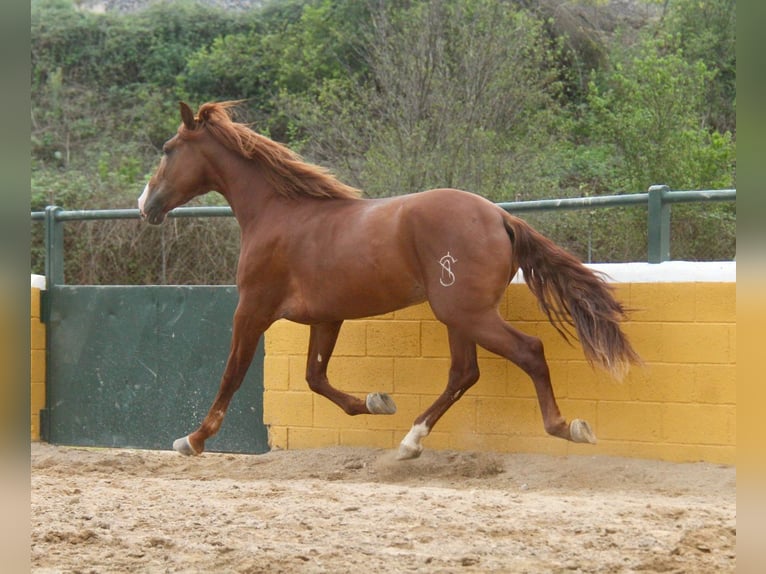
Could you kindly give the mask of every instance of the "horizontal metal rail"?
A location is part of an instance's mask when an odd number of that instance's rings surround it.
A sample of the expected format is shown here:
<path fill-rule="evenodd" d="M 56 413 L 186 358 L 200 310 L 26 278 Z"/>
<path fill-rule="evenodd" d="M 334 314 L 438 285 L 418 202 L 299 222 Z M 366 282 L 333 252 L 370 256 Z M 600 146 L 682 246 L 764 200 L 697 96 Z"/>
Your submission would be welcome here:
<path fill-rule="evenodd" d="M 650 192 L 629 194 L 571 198 L 506 202 L 496 203 L 500 208 L 512 213 L 559 210 L 575 210 L 648 204 Z M 56 212 L 55 217 L 57 221 L 123 219 L 140 219 L 139 209 L 104 209 L 102 210 L 63 210 Z M 687 203 L 705 201 L 736 201 L 736 189 L 722 189 L 724 190 L 667 191 L 663 192 L 663 203 Z M 179 207 L 169 212 L 167 217 L 178 218 L 201 217 L 224 217 L 234 215 L 229 206 L 199 206 L 197 207 Z M 31 212 L 31 220 L 45 220 L 45 211 Z"/>
<path fill-rule="evenodd" d="M 99 220 L 140 219 L 139 209 L 104 209 L 102 210 L 65 210 L 57 211 L 54 216 L 57 221 L 75 221 Z M 169 212 L 167 217 L 178 218 L 207 217 L 225 217 L 234 215 L 229 206 L 200 206 L 198 207 L 179 207 Z M 45 211 L 31 212 L 31 220 L 44 220 L 46 215 Z"/>
<path fill-rule="evenodd" d="M 736 201 L 736 189 L 677 191 L 672 191 L 665 185 L 656 185 L 649 188 L 648 192 L 617 195 L 509 202 L 501 202 L 496 205 L 511 213 L 540 211 L 592 209 L 636 205 L 646 205 L 648 209 L 647 223 L 648 231 L 648 262 L 659 263 L 670 259 L 670 206 L 675 203 L 722 201 Z M 31 212 L 31 220 L 44 221 L 46 229 L 46 280 L 48 285 L 63 284 L 63 230 L 60 223 L 68 221 L 109 220 L 118 219 L 140 219 L 139 209 L 65 210 L 56 206 L 48 206 L 45 211 Z M 229 206 L 199 206 L 195 207 L 179 207 L 169 212 L 167 217 L 176 218 L 203 217 L 228 217 L 234 214 Z"/>
<path fill-rule="evenodd" d="M 651 192 L 620 195 L 569 198 L 546 200 L 538 200 L 497 203 L 500 207 L 511 213 L 537 211 L 566 210 L 574 210 L 611 207 L 618 207 L 631 205 L 648 204 L 651 193 Z M 736 200 L 736 189 L 689 191 L 667 191 L 664 186 L 653 186 L 652 191 L 656 188 L 662 195 L 663 203 L 686 203 L 704 201 L 729 201 Z"/>

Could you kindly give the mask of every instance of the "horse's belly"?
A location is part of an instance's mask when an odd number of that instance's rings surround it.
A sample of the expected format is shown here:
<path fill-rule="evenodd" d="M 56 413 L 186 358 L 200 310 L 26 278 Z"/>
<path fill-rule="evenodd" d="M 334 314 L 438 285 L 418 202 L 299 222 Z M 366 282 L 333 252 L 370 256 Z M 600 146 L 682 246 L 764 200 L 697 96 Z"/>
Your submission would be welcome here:
<path fill-rule="evenodd" d="M 425 290 L 422 285 L 412 281 L 405 283 L 393 281 L 364 281 L 347 273 L 309 288 L 304 285 L 300 292 L 300 305 L 293 305 L 283 317 L 302 324 L 361 318 L 384 314 L 426 301 Z"/>

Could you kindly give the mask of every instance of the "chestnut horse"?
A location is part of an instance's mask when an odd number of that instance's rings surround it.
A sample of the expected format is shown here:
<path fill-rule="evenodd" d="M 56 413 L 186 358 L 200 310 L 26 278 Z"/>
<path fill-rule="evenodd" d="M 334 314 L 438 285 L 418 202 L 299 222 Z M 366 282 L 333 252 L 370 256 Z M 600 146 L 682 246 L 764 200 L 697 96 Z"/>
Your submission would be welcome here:
<path fill-rule="evenodd" d="M 477 345 L 518 365 L 533 381 L 547 434 L 576 442 L 596 443 L 589 423 L 575 418 L 568 424 L 556 403 L 541 340 L 516 330 L 500 317 L 498 306 L 510 281 L 519 269 L 549 320 L 564 337 L 573 325 L 586 358 L 619 378 L 631 363 L 640 360 L 620 327 L 626 311 L 613 295 L 609 283 L 524 222 L 475 194 L 452 189 L 440 189 L 384 199 L 361 199 L 359 191 L 340 182 L 326 170 L 303 161 L 296 153 L 232 120 L 230 110 L 235 102 L 203 104 L 195 115 L 187 104 L 180 103 L 182 123 L 176 135 L 164 144 L 161 162 L 137 202 L 142 217 L 151 224 L 161 224 L 169 211 L 210 190 L 221 193 L 231 207 L 241 229 L 241 246 L 237 274 L 239 301 L 234 315 L 231 348 L 216 398 L 198 429 L 174 442 L 174 449 L 188 455 L 203 453 L 206 441 L 219 430 L 230 402 L 244 377 L 263 332 L 278 318 L 310 325 L 306 379 L 311 390 L 334 402 L 349 415 L 395 413 L 395 402 L 385 393 L 371 393 L 363 400 L 332 387 L 326 372 L 343 321 L 386 313 L 427 300 L 436 318 L 447 326 L 451 360 L 446 389 L 415 421 L 399 446 L 398 459 L 416 458 L 422 451 L 421 443 L 444 413 L 478 380 Z"/>

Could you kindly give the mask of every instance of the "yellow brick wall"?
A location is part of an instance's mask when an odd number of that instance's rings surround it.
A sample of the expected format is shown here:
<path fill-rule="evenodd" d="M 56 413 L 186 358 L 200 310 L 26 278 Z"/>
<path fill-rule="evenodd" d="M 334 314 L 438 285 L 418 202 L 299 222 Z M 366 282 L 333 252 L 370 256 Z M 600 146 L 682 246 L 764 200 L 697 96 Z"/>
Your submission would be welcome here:
<path fill-rule="evenodd" d="M 40 320 L 40 304 L 41 290 L 36 288 L 31 288 L 31 307 L 30 320 L 31 350 L 31 376 L 31 441 L 40 441 L 40 418 L 39 413 L 45 406 L 46 346 L 45 326 Z"/>
<path fill-rule="evenodd" d="M 424 443 L 425 448 L 596 455 L 603 454 L 677 461 L 707 461 L 734 465 L 736 444 L 736 283 L 634 283 L 617 285 L 617 296 L 634 311 L 625 328 L 647 365 L 634 369 L 621 384 L 590 368 L 578 347 L 569 347 L 543 317 L 525 284 L 511 284 L 501 310 L 516 327 L 543 340 L 558 401 L 565 417 L 587 419 L 600 439 L 596 446 L 574 444 L 545 435 L 531 380 L 514 365 L 480 349 L 481 380 L 444 416 Z M 399 407 L 396 415 L 349 417 L 327 400 L 310 392 L 304 380 L 308 327 L 281 321 L 266 333 L 264 420 L 269 425 L 271 446 L 290 449 L 337 445 L 363 445 L 395 449 L 415 419 L 445 387 L 449 360 L 446 332 L 425 304 L 383 316 L 344 323 L 328 372 L 332 385 L 358 396 L 380 391 L 390 393 Z"/>

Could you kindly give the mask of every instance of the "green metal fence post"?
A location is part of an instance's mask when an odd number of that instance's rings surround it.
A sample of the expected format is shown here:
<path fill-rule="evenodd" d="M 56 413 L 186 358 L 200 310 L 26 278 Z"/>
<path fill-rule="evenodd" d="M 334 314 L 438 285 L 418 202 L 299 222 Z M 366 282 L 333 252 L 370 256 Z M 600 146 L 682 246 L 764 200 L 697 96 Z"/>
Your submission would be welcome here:
<path fill-rule="evenodd" d="M 57 216 L 59 212 L 64 211 L 59 206 L 47 206 L 45 210 L 45 245 L 46 253 L 45 266 L 46 286 L 48 290 L 54 285 L 64 283 L 63 237 L 63 227 L 62 222 L 58 220 Z"/>
<path fill-rule="evenodd" d="M 670 260 L 670 204 L 664 201 L 669 189 L 667 185 L 652 185 L 648 191 L 648 263 L 659 263 Z"/>

